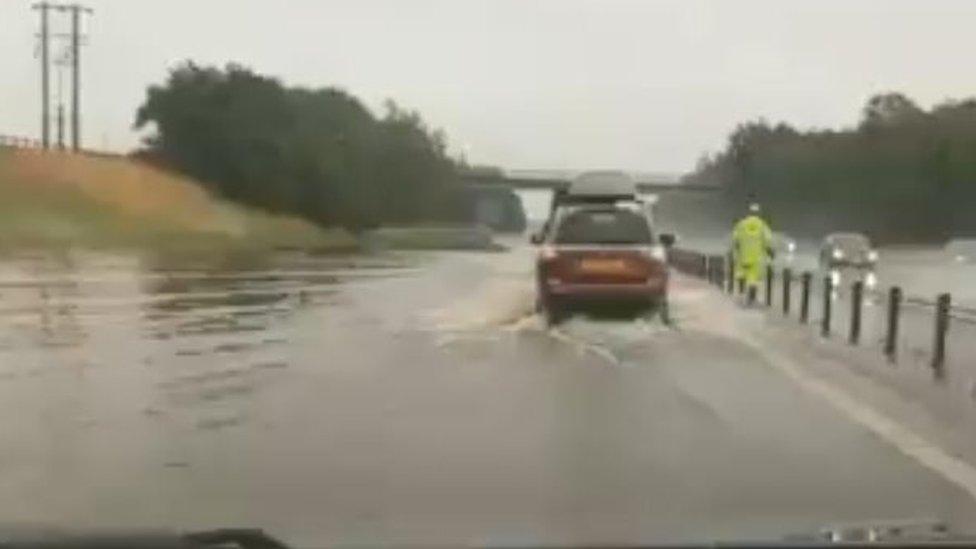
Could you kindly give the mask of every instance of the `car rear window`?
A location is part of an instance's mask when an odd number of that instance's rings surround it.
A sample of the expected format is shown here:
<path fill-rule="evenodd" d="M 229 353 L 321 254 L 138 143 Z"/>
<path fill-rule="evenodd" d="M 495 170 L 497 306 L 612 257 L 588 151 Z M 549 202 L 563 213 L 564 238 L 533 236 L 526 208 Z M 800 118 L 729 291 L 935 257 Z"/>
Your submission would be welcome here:
<path fill-rule="evenodd" d="M 638 213 L 620 209 L 590 209 L 572 212 L 566 215 L 558 226 L 555 237 L 555 243 L 560 244 L 648 244 L 652 242 L 651 231 L 646 217 Z"/>
<path fill-rule="evenodd" d="M 870 243 L 866 237 L 862 235 L 835 235 L 833 238 L 833 244 L 839 248 L 853 250 L 866 249 L 870 247 Z"/>

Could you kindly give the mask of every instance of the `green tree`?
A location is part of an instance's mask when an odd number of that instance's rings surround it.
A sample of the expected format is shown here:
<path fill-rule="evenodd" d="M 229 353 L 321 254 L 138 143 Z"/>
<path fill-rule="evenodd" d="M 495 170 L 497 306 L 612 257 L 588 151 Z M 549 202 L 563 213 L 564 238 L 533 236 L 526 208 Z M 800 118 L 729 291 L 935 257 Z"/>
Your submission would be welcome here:
<path fill-rule="evenodd" d="M 863 109 L 861 124 L 862 128 L 872 128 L 890 126 L 916 122 L 923 118 L 925 114 L 913 101 L 903 94 L 895 92 L 889 92 L 871 97 Z"/>
<path fill-rule="evenodd" d="M 760 200 L 780 227 L 799 235 L 816 236 L 835 230 L 863 230 L 882 240 L 937 240 L 976 232 L 976 220 L 971 213 L 976 205 L 976 100 L 948 101 L 926 112 L 901 93 L 886 93 L 868 99 L 859 124 L 855 129 L 798 131 L 783 124 L 773 126 L 763 121 L 742 124 L 733 131 L 723 152 L 704 157 L 687 180 L 723 185 L 726 207 L 730 214 L 739 213 L 745 200 Z"/>
<path fill-rule="evenodd" d="M 419 115 L 388 102 L 385 115 L 378 119 L 354 97 L 335 88 L 311 89 L 286 87 L 279 81 L 232 64 L 222 69 L 186 63 L 171 71 L 166 83 L 148 88 L 146 100 L 136 113 L 135 128 L 153 127 L 141 155 L 196 177 L 214 192 L 231 199 L 272 210 L 295 213 L 322 224 L 337 224 L 356 229 L 388 222 L 407 222 L 456 219 L 460 193 L 456 163 L 447 155 L 444 135 L 427 127 Z"/>

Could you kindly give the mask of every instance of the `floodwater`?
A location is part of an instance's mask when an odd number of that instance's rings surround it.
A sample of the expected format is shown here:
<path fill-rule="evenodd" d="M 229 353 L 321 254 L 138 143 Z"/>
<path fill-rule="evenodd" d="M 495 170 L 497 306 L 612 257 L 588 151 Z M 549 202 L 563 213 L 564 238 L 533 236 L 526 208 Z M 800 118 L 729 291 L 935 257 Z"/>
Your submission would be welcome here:
<path fill-rule="evenodd" d="M 4 523 L 54 525 L 69 528 L 162 528 L 183 530 L 232 526 L 260 527 L 298 546 L 642 543 L 688 540 L 777 539 L 839 522 L 939 517 L 957 526 L 972 526 L 976 505 L 967 494 L 798 388 L 725 328 L 738 323 L 721 293 L 679 276 L 675 279 L 673 305 L 677 329 L 647 323 L 577 318 L 551 331 L 532 312 L 531 251 L 512 242 L 513 250 L 502 253 L 439 253 L 362 257 L 318 257 L 295 253 L 198 261 L 88 253 L 30 254 L 0 260 L 0 500 Z"/>

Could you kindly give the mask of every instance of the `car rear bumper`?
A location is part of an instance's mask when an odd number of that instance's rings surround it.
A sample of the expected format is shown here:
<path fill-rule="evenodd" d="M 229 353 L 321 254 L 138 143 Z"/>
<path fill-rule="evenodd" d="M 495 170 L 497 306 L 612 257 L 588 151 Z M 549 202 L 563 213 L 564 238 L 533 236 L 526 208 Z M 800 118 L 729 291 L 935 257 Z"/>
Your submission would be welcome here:
<path fill-rule="evenodd" d="M 642 302 L 659 300 L 667 295 L 667 279 L 662 278 L 658 279 L 651 279 L 644 283 L 566 283 L 547 281 L 546 286 L 547 293 L 551 296 L 563 299 L 583 302 L 588 301 L 598 302 L 603 301 L 635 301 Z"/>
<path fill-rule="evenodd" d="M 864 269 L 872 269 L 876 267 L 876 262 L 865 260 L 832 260 L 828 262 L 828 266 L 833 269 L 845 268 Z"/>

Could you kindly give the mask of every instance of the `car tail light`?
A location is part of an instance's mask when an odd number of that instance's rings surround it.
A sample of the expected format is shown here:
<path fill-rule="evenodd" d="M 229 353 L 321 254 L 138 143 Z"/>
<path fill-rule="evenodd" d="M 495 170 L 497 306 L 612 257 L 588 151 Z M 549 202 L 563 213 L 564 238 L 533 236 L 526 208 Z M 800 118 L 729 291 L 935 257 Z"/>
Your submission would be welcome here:
<path fill-rule="evenodd" d="M 667 259 L 666 249 L 662 246 L 651 246 L 640 250 L 640 255 L 654 263 L 666 263 Z"/>
<path fill-rule="evenodd" d="M 652 246 L 648 251 L 648 257 L 658 261 L 665 262 L 667 258 L 665 247 L 658 245 L 656 246 Z"/>

